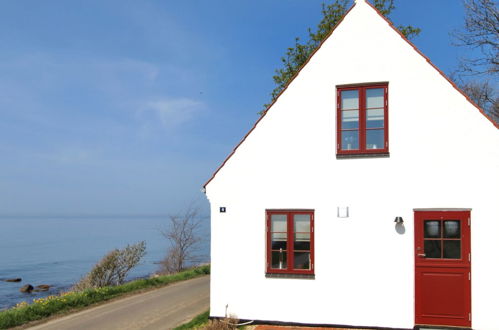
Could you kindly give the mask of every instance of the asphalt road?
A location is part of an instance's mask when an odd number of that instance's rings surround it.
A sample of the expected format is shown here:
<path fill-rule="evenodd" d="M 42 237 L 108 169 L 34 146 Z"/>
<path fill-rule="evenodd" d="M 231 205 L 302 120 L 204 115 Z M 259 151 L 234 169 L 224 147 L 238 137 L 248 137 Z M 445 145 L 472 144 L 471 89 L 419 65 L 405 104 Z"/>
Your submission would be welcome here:
<path fill-rule="evenodd" d="M 107 330 L 144 329 L 171 329 L 186 322 L 209 308 L 209 275 L 198 278 L 176 283 L 163 288 L 127 297 L 60 318 L 29 328 L 31 330 L 62 330 L 67 329 L 76 330 L 103 329 Z"/>

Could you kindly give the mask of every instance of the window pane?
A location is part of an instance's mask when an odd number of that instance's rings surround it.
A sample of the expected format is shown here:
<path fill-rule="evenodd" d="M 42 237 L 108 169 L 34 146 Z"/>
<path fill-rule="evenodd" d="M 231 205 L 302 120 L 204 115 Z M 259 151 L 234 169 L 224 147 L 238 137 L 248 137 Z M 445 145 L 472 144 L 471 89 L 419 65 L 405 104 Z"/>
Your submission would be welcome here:
<path fill-rule="evenodd" d="M 440 221 L 430 220 L 425 220 L 424 223 L 424 238 L 439 238 L 441 237 L 440 230 Z"/>
<path fill-rule="evenodd" d="M 310 232 L 310 214 L 295 214 L 294 217 L 294 231 L 297 232 Z"/>
<path fill-rule="evenodd" d="M 287 232 L 287 217 L 286 215 L 276 214 L 272 214 L 271 217 L 271 231 L 274 232 Z"/>
<path fill-rule="evenodd" d="M 384 109 L 371 109 L 366 111 L 367 118 L 367 122 L 366 124 L 367 128 L 383 128 L 384 126 Z"/>
<path fill-rule="evenodd" d="M 285 251 L 272 251 L 272 258 L 271 267 L 274 269 L 286 269 L 287 267 L 287 252 Z"/>
<path fill-rule="evenodd" d="M 366 107 L 369 108 L 383 108 L 384 106 L 384 89 L 382 88 L 377 88 L 375 89 L 367 89 L 366 92 Z"/>
<path fill-rule="evenodd" d="M 461 241 L 459 240 L 444 240 L 444 258 L 451 259 L 460 259 L 461 257 Z"/>
<path fill-rule="evenodd" d="M 342 111 L 342 117 L 341 128 L 344 129 L 357 129 L 359 126 L 359 111 L 357 110 L 349 110 L 347 111 Z"/>
<path fill-rule="evenodd" d="M 310 252 L 295 252 L 294 255 L 294 269 L 310 269 Z"/>
<path fill-rule="evenodd" d="M 287 233 L 272 233 L 272 240 L 275 241 L 286 241 L 287 239 Z"/>
<path fill-rule="evenodd" d="M 342 131 L 341 134 L 341 149 L 344 150 L 358 150 L 359 148 L 359 135 L 357 130 L 353 131 Z"/>
<path fill-rule="evenodd" d="M 444 221 L 444 238 L 460 238 L 461 235 L 460 230 L 460 221 L 456 220 L 447 220 L 449 221 Z"/>
<path fill-rule="evenodd" d="M 285 250 L 287 249 L 287 234 L 285 233 L 272 233 L 271 235 L 272 245 L 272 250 L 281 249 L 281 248 Z"/>
<path fill-rule="evenodd" d="M 384 147 L 384 129 L 376 129 L 374 130 L 367 130 L 366 133 L 366 149 L 383 149 Z"/>
<path fill-rule="evenodd" d="M 294 249 L 297 250 L 306 250 L 306 251 L 310 250 L 310 233 L 296 233 L 294 239 Z"/>
<path fill-rule="evenodd" d="M 359 103 L 358 90 L 349 90 L 345 91 L 341 91 L 341 108 L 342 110 L 351 109 L 358 109 L 359 107 Z"/>
<path fill-rule="evenodd" d="M 424 253 L 426 254 L 426 258 L 441 258 L 441 240 L 425 240 L 424 243 Z"/>

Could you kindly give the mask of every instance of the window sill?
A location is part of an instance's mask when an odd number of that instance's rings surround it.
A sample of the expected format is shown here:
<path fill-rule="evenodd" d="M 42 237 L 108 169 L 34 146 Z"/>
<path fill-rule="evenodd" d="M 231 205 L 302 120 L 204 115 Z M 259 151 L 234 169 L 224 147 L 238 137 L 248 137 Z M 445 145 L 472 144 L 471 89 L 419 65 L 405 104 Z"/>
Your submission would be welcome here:
<path fill-rule="evenodd" d="M 267 278 L 279 278 L 298 279 L 308 279 L 312 280 L 315 279 L 315 274 L 302 274 L 284 273 L 266 273 L 265 276 Z"/>
<path fill-rule="evenodd" d="M 356 153 L 340 154 L 336 154 L 336 158 L 338 159 L 342 159 L 361 158 L 386 158 L 390 157 L 390 156 L 389 152 L 382 152 L 378 153 Z"/>

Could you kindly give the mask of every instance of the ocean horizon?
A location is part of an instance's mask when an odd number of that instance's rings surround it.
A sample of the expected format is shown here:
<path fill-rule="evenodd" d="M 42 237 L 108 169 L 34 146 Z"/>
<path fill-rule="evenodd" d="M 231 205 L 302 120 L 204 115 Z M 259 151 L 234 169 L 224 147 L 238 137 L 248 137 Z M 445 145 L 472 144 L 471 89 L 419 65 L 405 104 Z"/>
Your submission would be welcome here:
<path fill-rule="evenodd" d="M 142 241 L 146 241 L 146 254 L 141 263 L 129 273 L 128 280 L 148 276 L 160 269 L 159 263 L 165 256 L 168 250 L 168 242 L 160 232 L 168 229 L 169 215 L 121 215 L 115 214 L 93 215 L 87 214 L 61 215 L 18 215 L 0 215 L 0 279 L 15 278 L 22 278 L 22 282 L 15 283 L 0 281 L 0 310 L 12 307 L 21 301 L 31 302 L 35 299 L 66 291 L 83 277 L 109 251 Z M 209 233 L 209 216 L 197 218 L 201 221 L 199 234 L 203 238 L 199 249 L 203 262 L 208 262 L 210 254 Z M 50 291 L 27 294 L 19 292 L 20 287 L 27 284 L 36 285 L 47 284 L 51 286 Z"/>

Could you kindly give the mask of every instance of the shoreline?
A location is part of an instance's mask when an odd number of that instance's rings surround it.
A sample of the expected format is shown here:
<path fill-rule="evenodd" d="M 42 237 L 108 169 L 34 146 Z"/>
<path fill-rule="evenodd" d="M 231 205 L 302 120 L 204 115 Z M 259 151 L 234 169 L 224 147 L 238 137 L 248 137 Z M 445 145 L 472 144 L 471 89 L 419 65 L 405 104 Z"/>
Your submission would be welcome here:
<path fill-rule="evenodd" d="M 38 299 L 32 304 L 27 304 L 5 310 L 0 312 L 0 328 L 9 328 L 23 326 L 27 324 L 31 325 L 35 322 L 70 313 L 76 312 L 127 296 L 154 290 L 179 282 L 210 274 L 210 265 L 206 265 L 188 269 L 179 273 L 137 280 L 126 283 L 122 285 L 105 287 L 92 289 L 76 292 L 71 292 L 57 296 L 52 296 L 42 299 Z"/>

